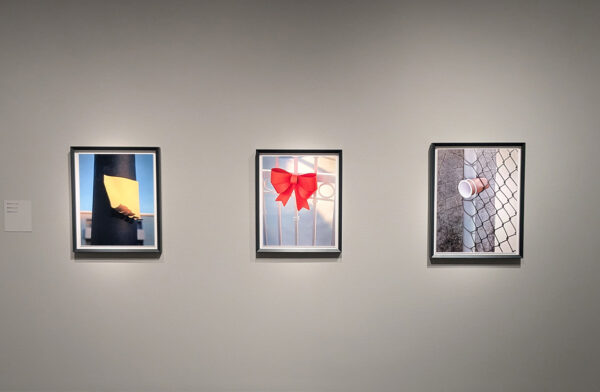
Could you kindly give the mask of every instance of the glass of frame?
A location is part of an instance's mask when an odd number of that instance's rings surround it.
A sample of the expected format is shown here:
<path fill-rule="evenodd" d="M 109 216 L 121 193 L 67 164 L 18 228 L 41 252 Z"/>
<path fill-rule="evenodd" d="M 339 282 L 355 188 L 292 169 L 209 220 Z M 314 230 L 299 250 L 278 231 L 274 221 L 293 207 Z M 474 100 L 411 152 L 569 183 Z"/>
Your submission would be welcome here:
<path fill-rule="evenodd" d="M 342 150 L 256 150 L 256 257 L 338 257 L 341 252 L 342 163 Z"/>
<path fill-rule="evenodd" d="M 430 217 L 429 228 L 430 258 L 432 263 L 473 262 L 477 259 L 487 262 L 505 262 L 518 261 L 523 255 L 523 204 L 525 143 L 433 143 L 430 148 Z"/>
<path fill-rule="evenodd" d="M 160 178 L 160 149 L 156 147 L 70 147 L 71 175 L 73 252 L 77 254 L 84 253 L 147 253 L 160 254 L 162 248 L 161 237 Z"/>

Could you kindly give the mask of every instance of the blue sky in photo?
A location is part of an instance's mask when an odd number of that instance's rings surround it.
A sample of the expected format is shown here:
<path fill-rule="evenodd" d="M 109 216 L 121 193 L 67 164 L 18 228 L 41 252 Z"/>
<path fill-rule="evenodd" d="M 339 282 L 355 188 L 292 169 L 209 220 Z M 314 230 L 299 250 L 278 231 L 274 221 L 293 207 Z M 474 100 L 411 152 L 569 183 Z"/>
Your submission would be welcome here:
<path fill-rule="evenodd" d="M 153 166 L 153 155 L 149 154 L 135 154 L 136 178 L 139 184 L 140 194 L 140 213 L 154 213 L 154 189 Z M 93 203 L 93 188 L 94 166 L 94 154 L 79 154 L 80 211 L 91 211 Z"/>

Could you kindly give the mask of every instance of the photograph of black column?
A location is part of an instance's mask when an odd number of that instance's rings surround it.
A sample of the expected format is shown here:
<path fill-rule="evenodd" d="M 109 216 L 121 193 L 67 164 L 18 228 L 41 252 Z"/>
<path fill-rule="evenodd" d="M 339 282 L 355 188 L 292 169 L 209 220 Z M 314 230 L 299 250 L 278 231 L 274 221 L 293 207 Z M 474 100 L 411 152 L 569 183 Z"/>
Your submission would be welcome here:
<path fill-rule="evenodd" d="M 104 176 L 106 175 L 136 180 L 135 161 L 135 155 L 131 154 L 96 154 L 94 158 L 94 179 L 91 236 L 91 245 L 137 245 L 137 226 L 136 221 L 125 216 L 117 212 L 111 207 L 107 192 L 104 183 Z"/>
<path fill-rule="evenodd" d="M 109 253 L 115 256 L 119 254 L 144 253 L 151 257 L 159 257 L 162 251 L 161 208 L 160 147 L 89 147 L 71 147 L 70 156 L 71 172 L 72 212 L 72 232 L 73 250 L 74 254 L 99 253 Z"/>

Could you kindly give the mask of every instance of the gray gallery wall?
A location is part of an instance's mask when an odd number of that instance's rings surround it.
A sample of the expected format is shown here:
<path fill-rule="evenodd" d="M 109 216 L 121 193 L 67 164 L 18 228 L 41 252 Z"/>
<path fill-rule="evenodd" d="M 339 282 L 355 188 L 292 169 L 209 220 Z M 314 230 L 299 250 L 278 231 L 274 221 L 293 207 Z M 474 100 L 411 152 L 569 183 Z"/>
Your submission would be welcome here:
<path fill-rule="evenodd" d="M 123 390 L 266 391 L 587 391 L 597 388 L 600 363 L 599 157 L 600 135 L 600 7 L 598 2 L 360 2 L 163 2 L 1 1 L 0 10 L 0 199 L 31 199 L 34 207 L 33 233 L 0 233 L 0 390 L 111 391 Z M 518 267 L 463 266 L 433 267 L 427 263 L 427 151 L 431 141 L 526 141 L 525 257 Z M 79 261 L 71 253 L 68 153 L 70 145 L 145 145 L 162 147 L 164 255 L 157 261 Z M 343 256 L 339 260 L 263 261 L 254 257 L 254 150 L 258 148 L 341 148 L 344 152 Z"/>

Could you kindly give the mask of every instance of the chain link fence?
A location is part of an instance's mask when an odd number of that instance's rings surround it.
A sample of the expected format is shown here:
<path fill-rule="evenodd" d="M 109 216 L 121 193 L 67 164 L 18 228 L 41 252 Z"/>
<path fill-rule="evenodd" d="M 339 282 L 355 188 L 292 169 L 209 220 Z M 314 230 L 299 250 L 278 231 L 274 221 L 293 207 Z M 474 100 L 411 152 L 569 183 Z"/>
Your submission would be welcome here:
<path fill-rule="evenodd" d="M 520 150 L 512 148 L 503 148 L 497 149 L 484 148 L 480 149 L 464 149 L 465 178 L 484 178 L 488 180 L 489 186 L 471 200 L 463 200 L 464 217 L 463 222 L 464 229 L 463 238 L 463 251 L 514 253 L 518 251 L 519 171 L 518 163 Z"/>
<path fill-rule="evenodd" d="M 519 240 L 518 225 L 519 218 L 520 154 L 519 148 L 467 148 L 438 150 L 437 212 L 437 252 L 477 252 L 518 253 Z M 484 178 L 490 186 L 471 198 L 463 199 L 456 188 L 462 179 Z"/>

